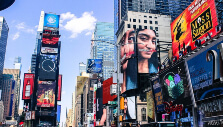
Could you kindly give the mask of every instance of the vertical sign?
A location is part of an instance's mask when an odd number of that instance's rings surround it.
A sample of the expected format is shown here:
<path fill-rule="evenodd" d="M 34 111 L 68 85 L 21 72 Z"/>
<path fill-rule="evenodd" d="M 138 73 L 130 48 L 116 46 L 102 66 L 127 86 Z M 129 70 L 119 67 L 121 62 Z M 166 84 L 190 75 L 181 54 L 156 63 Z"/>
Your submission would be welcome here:
<path fill-rule="evenodd" d="M 25 100 L 30 99 L 30 95 L 31 96 L 33 92 L 34 82 L 34 74 L 29 73 L 25 73 L 24 76 L 23 89 L 22 96 L 22 100 Z"/>

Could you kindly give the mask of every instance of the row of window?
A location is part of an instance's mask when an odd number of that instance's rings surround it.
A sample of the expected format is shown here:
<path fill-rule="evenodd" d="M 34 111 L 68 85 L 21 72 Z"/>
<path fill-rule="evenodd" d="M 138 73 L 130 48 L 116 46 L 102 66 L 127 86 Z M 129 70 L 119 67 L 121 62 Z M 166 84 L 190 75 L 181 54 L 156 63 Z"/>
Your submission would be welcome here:
<path fill-rule="evenodd" d="M 150 22 L 148 23 L 153 24 L 153 21 L 151 20 L 148 21 Z M 154 21 L 156 22 L 154 23 L 158 25 L 158 21 Z M 138 22 L 141 23 L 141 20 L 139 18 Z M 136 22 L 136 19 L 133 19 L 133 22 Z M 147 23 L 147 20 L 144 20 L 144 23 Z M 131 19 L 130 17 L 130 21 L 131 23 Z"/>
<path fill-rule="evenodd" d="M 141 29 L 148 29 L 147 25 L 146 27 L 145 25 L 144 28 L 142 26 L 142 25 L 138 25 L 140 26 L 137 28 Z M 151 27 L 150 25 L 149 29 L 154 30 L 152 25 Z M 126 25 L 128 26 L 126 27 L 131 28 L 131 25 L 129 24 Z M 136 29 L 136 25 L 133 25 L 133 28 Z M 155 27 L 155 30 L 158 31 L 158 27 Z"/>

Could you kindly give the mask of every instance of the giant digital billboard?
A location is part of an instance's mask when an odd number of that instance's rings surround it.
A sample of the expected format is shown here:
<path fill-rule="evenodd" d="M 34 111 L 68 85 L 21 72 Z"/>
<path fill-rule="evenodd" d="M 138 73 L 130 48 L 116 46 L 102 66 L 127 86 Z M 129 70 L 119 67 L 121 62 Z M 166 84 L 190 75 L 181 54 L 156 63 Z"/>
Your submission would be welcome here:
<path fill-rule="evenodd" d="M 37 107 L 54 107 L 55 103 L 55 96 L 56 82 L 52 81 L 39 81 L 38 83 L 37 98 Z"/>
<path fill-rule="evenodd" d="M 60 35 L 59 36 L 59 31 L 57 30 L 52 30 L 44 29 L 42 35 L 41 51 L 42 54 L 51 53 L 53 54 L 58 53 L 58 43 Z"/>
<path fill-rule="evenodd" d="M 30 73 L 25 73 L 24 76 L 23 89 L 22 96 L 22 100 L 25 100 L 30 99 L 31 96 L 33 92 L 34 84 L 34 74 Z"/>
<path fill-rule="evenodd" d="M 195 54 L 196 55 L 189 57 L 191 58 L 186 59 L 190 76 L 191 82 L 193 89 L 196 102 L 197 101 L 216 96 L 221 95 L 223 94 L 223 87 L 217 83 L 220 81 L 223 81 L 223 41 L 215 41 Z M 221 40 L 223 39 L 218 39 Z"/>
<path fill-rule="evenodd" d="M 82 94 L 83 93 L 83 89 L 84 85 L 88 80 L 89 77 L 83 76 L 77 76 L 77 86 L 76 84 L 77 92 L 76 94 L 77 96 Z"/>
<path fill-rule="evenodd" d="M 148 122 L 156 121 L 155 120 L 155 106 L 153 94 L 152 90 L 151 89 L 148 93 L 147 91 L 147 112 Z"/>
<path fill-rule="evenodd" d="M 151 84 L 152 82 L 155 99 L 156 105 L 156 111 L 159 112 L 160 112 L 164 110 L 163 97 L 161 87 L 159 80 L 159 77 L 154 77 L 156 78 L 152 79 Z"/>
<path fill-rule="evenodd" d="M 39 76 L 39 80 L 56 80 L 56 76 L 57 64 L 57 55 L 41 55 L 40 60 Z"/>
<path fill-rule="evenodd" d="M 120 47 L 120 55 L 121 69 L 121 73 L 123 73 L 123 82 L 121 85 L 121 93 L 123 93 L 127 90 L 136 89 L 137 87 L 137 62 L 136 53 L 135 49 L 136 51 L 135 45 L 136 47 L 135 38 L 135 34 L 136 32 L 132 29 L 127 31 L 126 31 L 124 35 L 122 37 L 119 43 Z"/>
<path fill-rule="evenodd" d="M 103 61 L 102 59 L 88 59 L 87 64 L 87 73 L 102 73 L 103 69 L 102 71 Z"/>
<path fill-rule="evenodd" d="M 61 97 L 62 85 L 62 75 L 59 75 L 58 80 L 58 90 L 57 94 L 58 92 L 57 101 L 61 101 Z"/>
<path fill-rule="evenodd" d="M 186 48 L 187 49 L 191 48 L 193 51 L 196 47 L 196 45 L 200 45 L 198 43 L 202 44 L 211 37 L 213 37 L 219 32 L 217 28 L 218 27 L 218 23 L 215 5 L 215 1 L 213 0 L 196 0 L 190 4 L 171 24 L 171 32 L 172 40 L 173 56 L 179 57 L 179 52 L 182 51 L 185 55 L 187 52 Z M 197 40 L 197 44 L 195 44 L 196 39 Z"/>
<path fill-rule="evenodd" d="M 185 69 L 184 61 L 181 62 L 167 69 L 160 74 L 160 84 L 161 88 L 164 107 L 164 109 L 169 115 L 172 111 L 168 110 L 172 107 L 175 106 L 177 110 L 175 111 L 178 111 L 182 112 L 183 108 L 192 106 L 192 104 L 189 86 L 187 77 Z"/>
<path fill-rule="evenodd" d="M 123 120 L 131 120 L 136 119 L 136 109 L 135 105 L 136 107 L 135 102 L 135 96 L 130 96 L 132 97 L 125 97 L 124 100 L 124 109 Z"/>
<path fill-rule="evenodd" d="M 60 15 L 51 14 L 47 13 L 45 13 L 44 20 L 44 27 L 48 27 L 59 28 L 59 21 Z"/>

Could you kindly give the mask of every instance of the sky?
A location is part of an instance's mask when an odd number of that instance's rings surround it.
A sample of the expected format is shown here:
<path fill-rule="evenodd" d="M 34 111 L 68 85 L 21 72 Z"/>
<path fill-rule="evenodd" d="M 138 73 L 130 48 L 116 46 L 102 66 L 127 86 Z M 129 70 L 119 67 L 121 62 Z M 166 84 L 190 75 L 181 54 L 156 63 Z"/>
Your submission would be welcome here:
<path fill-rule="evenodd" d="M 40 14 L 42 10 L 46 13 L 52 12 L 60 15 L 60 30 L 61 38 L 60 36 L 61 45 L 60 72 L 63 76 L 62 87 L 62 101 L 58 103 L 62 105 L 61 122 L 65 123 L 66 112 L 66 108 L 71 110 L 72 106 L 72 92 L 74 92 L 76 84 L 76 78 L 79 74 L 79 63 L 82 62 L 86 63 L 88 58 L 90 58 L 91 36 L 95 26 L 96 22 L 114 22 L 114 0 L 16 0 L 14 4 L 8 8 L 4 10 L 0 11 L 0 16 L 4 17 L 9 27 L 9 32 L 5 60 L 4 68 L 14 68 L 13 64 L 14 58 L 18 56 L 22 57 L 21 81 L 23 84 L 23 77 L 24 73 L 27 73 L 31 64 L 31 56 L 34 51 L 36 40 L 37 29 L 39 22 Z M 20 108 L 22 108 L 23 102 L 21 99 L 20 104 Z M 21 89 L 22 91 L 22 84 Z"/>

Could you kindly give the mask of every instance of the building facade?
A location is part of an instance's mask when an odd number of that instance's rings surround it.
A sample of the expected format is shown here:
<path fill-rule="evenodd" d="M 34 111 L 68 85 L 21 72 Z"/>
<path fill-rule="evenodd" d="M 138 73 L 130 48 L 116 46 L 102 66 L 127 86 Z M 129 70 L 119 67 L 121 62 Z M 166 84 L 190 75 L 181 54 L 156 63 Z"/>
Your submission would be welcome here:
<path fill-rule="evenodd" d="M 6 49 L 8 36 L 9 28 L 5 19 L 5 18 L 0 16 L 0 77 L 3 71 L 4 65 L 4 64 Z"/>
<path fill-rule="evenodd" d="M 103 73 L 102 77 L 103 77 L 105 81 L 106 79 L 111 77 L 111 75 L 114 71 L 115 57 L 115 48 L 114 43 L 115 45 L 114 38 L 114 32 L 113 34 L 114 29 L 114 25 L 113 23 L 103 22 L 99 22 L 97 23 L 96 24 L 95 29 L 93 34 L 92 39 L 93 40 L 91 44 L 91 58 L 94 59 L 102 59 L 103 61 Z"/>
<path fill-rule="evenodd" d="M 82 62 L 80 62 L 79 65 L 79 74 L 81 75 L 82 72 L 86 72 L 86 64 L 85 64 Z"/>

